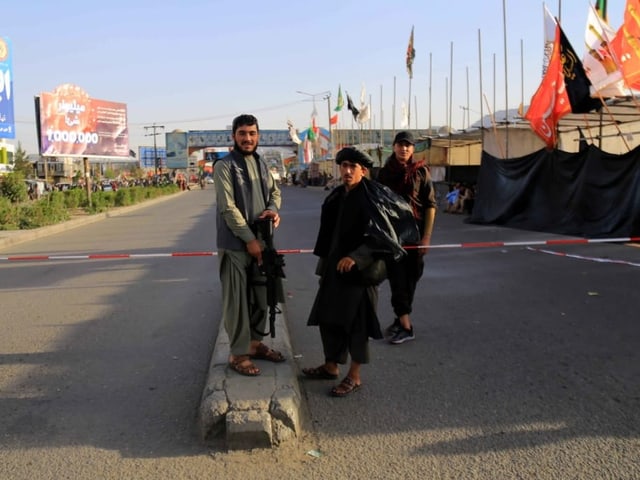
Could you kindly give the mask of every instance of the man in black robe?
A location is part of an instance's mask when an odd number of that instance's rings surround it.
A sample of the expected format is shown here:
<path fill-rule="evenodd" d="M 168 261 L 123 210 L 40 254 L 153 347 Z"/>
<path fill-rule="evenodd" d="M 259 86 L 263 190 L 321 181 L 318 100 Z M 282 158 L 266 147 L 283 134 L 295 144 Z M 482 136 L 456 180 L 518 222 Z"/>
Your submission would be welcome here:
<path fill-rule="evenodd" d="M 349 354 L 351 358 L 349 371 L 339 384 L 331 389 L 330 395 L 341 397 L 351 394 L 361 387 L 360 366 L 369 362 L 368 338 L 381 339 L 382 334 L 376 312 L 377 298 L 377 285 L 372 285 L 363 273 L 376 264 L 382 254 L 397 259 L 406 254 L 390 221 L 386 221 L 377 190 L 386 189 L 389 196 L 394 194 L 384 187 L 371 182 L 365 177 L 373 164 L 369 156 L 355 148 L 347 147 L 338 152 L 336 160 L 340 167 L 342 185 L 334 189 L 325 200 L 322 207 L 320 227 L 314 251 L 319 258 L 317 272 L 322 278 L 307 325 L 319 326 L 326 363 L 314 368 L 303 368 L 302 373 L 309 378 L 320 379 L 337 379 L 339 375 L 339 364 L 346 364 Z M 399 196 L 389 203 L 395 208 L 404 202 Z M 405 217 L 411 215 L 410 207 L 405 204 Z"/>

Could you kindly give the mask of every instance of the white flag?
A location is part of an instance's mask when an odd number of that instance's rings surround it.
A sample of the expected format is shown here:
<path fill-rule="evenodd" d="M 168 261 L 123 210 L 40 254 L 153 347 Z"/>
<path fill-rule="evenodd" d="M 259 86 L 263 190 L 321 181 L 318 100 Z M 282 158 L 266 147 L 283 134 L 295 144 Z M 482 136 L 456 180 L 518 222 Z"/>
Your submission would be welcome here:
<path fill-rule="evenodd" d="M 370 117 L 370 110 L 369 105 L 364 105 L 360 110 L 358 115 L 356 119 L 357 123 L 362 124 L 366 123 L 369 121 Z"/>
<path fill-rule="evenodd" d="M 407 128 L 409 123 L 408 116 L 408 109 L 406 104 L 404 100 L 403 99 L 401 106 L 401 119 L 400 124 L 401 128 Z"/>
<path fill-rule="evenodd" d="M 287 122 L 289 134 L 290 138 L 295 144 L 300 145 L 302 142 L 298 135 L 297 131 L 290 120 L 287 121 Z"/>
<path fill-rule="evenodd" d="M 597 92 L 604 97 L 626 96 L 623 77 L 610 50 L 609 42 L 617 33 L 599 15 L 592 5 L 590 5 L 585 34 L 586 51 L 583 58 L 583 66 L 588 77 L 592 84 L 591 93 L 593 97 Z"/>

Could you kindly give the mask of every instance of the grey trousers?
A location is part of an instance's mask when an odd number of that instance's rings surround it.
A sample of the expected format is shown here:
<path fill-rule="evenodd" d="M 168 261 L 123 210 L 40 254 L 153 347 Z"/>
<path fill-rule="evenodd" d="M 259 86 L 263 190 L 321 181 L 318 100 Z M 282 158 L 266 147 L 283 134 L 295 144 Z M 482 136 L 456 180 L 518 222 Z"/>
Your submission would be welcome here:
<path fill-rule="evenodd" d="M 267 329 L 267 313 L 266 288 L 262 286 L 248 286 L 249 276 L 247 271 L 252 263 L 252 257 L 246 252 L 219 250 L 219 256 L 220 266 L 219 270 L 222 287 L 222 320 L 230 342 L 230 353 L 235 356 L 249 354 L 251 340 L 262 340 Z"/>

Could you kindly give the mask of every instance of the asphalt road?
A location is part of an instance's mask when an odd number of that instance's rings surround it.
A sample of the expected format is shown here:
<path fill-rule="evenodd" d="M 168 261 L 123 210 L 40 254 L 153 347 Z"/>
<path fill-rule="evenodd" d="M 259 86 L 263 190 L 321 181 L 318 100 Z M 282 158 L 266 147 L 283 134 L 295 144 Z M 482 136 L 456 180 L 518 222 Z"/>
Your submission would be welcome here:
<path fill-rule="evenodd" d="M 363 388 L 351 397 L 339 400 L 326 395 L 332 382 L 302 380 L 309 413 L 308 432 L 298 444 L 275 450 L 230 453 L 199 443 L 195 429 L 195 416 L 219 323 L 217 258 L 197 257 L 21 262 L 0 263 L 0 479 L 300 478 L 569 479 L 640 479 L 640 336 L 638 287 L 640 248 L 616 244 L 553 246 L 545 249 L 582 257 L 553 256 L 537 247 L 431 249 L 427 257 L 427 268 L 416 295 L 414 318 L 417 340 L 398 346 L 372 342 L 372 363 L 363 369 Z M 1 254 L 155 253 L 215 250 L 214 194 L 208 189 L 191 191 L 158 205 L 2 250 Z M 317 285 L 312 254 L 291 254 L 286 256 L 287 321 L 298 365 L 307 366 L 323 362 L 318 330 L 305 324 Z M 275 239 L 279 249 L 313 248 L 323 189 L 284 187 L 283 221 Z M 486 241 L 530 241 L 557 237 L 547 234 L 465 224 L 461 215 L 438 214 L 433 244 Z M 382 285 L 379 312 L 384 327 L 392 319 L 387 284 Z"/>

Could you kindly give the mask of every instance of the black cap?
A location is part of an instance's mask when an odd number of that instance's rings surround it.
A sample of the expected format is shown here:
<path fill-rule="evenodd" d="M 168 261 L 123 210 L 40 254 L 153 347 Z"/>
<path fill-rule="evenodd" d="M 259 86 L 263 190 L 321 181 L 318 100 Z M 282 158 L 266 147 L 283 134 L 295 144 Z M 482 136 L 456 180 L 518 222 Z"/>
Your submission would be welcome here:
<path fill-rule="evenodd" d="M 398 133 L 397 133 L 394 139 L 393 145 L 394 144 L 404 142 L 410 143 L 411 145 L 415 145 L 415 141 L 413 136 L 411 132 L 406 131 L 402 131 Z"/>
<path fill-rule="evenodd" d="M 373 166 L 373 162 L 371 158 L 364 152 L 353 147 L 345 147 L 338 152 L 335 160 L 337 164 L 341 164 L 344 161 L 348 161 L 359 164 L 367 169 L 371 169 Z"/>

